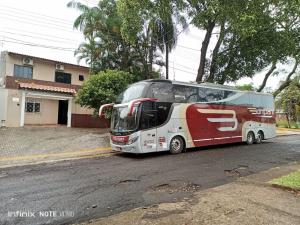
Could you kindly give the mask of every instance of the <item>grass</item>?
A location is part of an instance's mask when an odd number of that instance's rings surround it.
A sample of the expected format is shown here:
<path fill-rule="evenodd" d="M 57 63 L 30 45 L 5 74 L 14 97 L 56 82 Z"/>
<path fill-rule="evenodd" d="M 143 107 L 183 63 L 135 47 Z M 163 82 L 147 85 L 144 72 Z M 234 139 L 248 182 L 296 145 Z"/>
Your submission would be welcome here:
<path fill-rule="evenodd" d="M 283 176 L 279 178 L 274 179 L 269 183 L 285 187 L 291 188 L 296 190 L 300 190 L 300 171 L 298 171 L 289 174 L 285 176 Z"/>
<path fill-rule="evenodd" d="M 281 119 L 277 119 L 276 122 L 276 126 L 280 128 L 289 128 L 289 126 L 287 120 Z M 293 129 L 299 129 L 300 127 L 300 125 L 293 121 L 290 121 L 290 128 Z"/>

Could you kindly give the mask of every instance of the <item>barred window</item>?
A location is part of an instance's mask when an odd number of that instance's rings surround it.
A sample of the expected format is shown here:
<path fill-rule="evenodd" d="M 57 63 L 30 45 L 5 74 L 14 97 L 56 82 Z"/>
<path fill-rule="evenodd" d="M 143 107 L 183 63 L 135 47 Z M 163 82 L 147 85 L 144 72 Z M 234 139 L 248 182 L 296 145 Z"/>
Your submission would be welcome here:
<path fill-rule="evenodd" d="M 40 111 L 40 102 L 36 102 L 33 100 L 29 100 L 25 102 L 25 112 L 30 113 L 39 113 Z"/>

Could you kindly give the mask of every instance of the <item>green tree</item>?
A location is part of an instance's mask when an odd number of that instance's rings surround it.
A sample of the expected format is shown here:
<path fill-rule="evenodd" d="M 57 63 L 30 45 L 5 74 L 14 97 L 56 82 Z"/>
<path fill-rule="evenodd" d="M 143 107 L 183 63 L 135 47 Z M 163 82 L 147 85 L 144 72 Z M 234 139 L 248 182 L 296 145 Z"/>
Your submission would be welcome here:
<path fill-rule="evenodd" d="M 118 95 L 125 90 L 128 85 L 133 81 L 133 76 L 127 72 L 114 70 L 108 70 L 105 72 L 100 72 L 91 76 L 84 82 L 82 86 L 79 90 L 76 98 L 76 102 L 82 106 L 87 107 L 93 109 L 97 112 L 100 106 L 107 103 L 115 102 Z"/>
<path fill-rule="evenodd" d="M 293 49 L 295 45 L 293 38 L 293 31 L 288 29 L 280 29 L 280 23 L 288 24 L 295 16 L 291 17 L 287 16 L 288 12 L 278 15 L 283 8 L 293 8 L 297 5 L 296 1 L 271 0 L 243 0 L 239 1 L 231 0 L 226 1 L 220 0 L 187 0 L 188 4 L 187 8 L 194 25 L 200 29 L 207 31 L 201 46 L 200 61 L 196 81 L 201 82 L 205 81 L 221 83 L 237 80 L 243 77 L 251 77 L 257 72 L 272 64 L 267 74 L 265 75 L 266 79 L 258 90 L 264 89 L 267 78 L 271 75 L 276 68 L 276 62 L 283 61 L 289 56 L 293 54 Z M 217 42 L 213 49 L 211 56 L 207 56 L 208 48 L 214 31 L 218 33 Z M 291 5 L 291 1 L 295 3 Z"/>
<path fill-rule="evenodd" d="M 276 101 L 276 106 L 278 109 L 282 109 L 286 114 L 286 116 L 289 126 L 291 121 L 295 122 L 297 121 L 296 108 L 296 107 L 300 105 L 300 82 L 299 84 L 300 76 L 296 76 L 289 85 L 288 87 L 287 87 L 277 96 Z"/>
<path fill-rule="evenodd" d="M 149 54 L 149 46 L 147 40 L 141 36 L 133 43 L 131 43 L 124 39 L 121 33 L 121 27 L 122 21 L 117 11 L 116 0 L 101 0 L 96 7 L 89 7 L 77 1 L 72 1 L 68 3 L 68 7 L 74 8 L 80 11 L 81 13 L 74 23 L 74 28 L 78 29 L 83 32 L 86 42 L 81 44 L 75 53 L 78 57 L 79 60 L 85 59 L 87 63 L 91 66 L 92 73 L 103 71 L 109 69 L 116 69 L 128 72 L 135 75 L 138 80 L 151 77 L 149 74 L 148 58 Z M 160 63 L 160 58 L 158 54 L 153 54 L 153 63 Z"/>
<path fill-rule="evenodd" d="M 251 84 L 238 85 L 235 87 L 239 90 L 246 91 L 255 91 L 256 90 L 254 86 L 253 87 L 253 83 L 249 83 Z"/>
<path fill-rule="evenodd" d="M 152 54 L 156 53 L 158 49 L 163 53 L 165 53 L 166 78 L 169 79 L 169 54 L 176 45 L 177 39 L 177 26 L 179 25 L 184 26 L 186 23 L 184 17 L 180 15 L 176 1 L 164 0 L 150 1 L 152 0 L 120 0 L 118 3 L 118 10 L 122 18 L 122 28 L 121 30 L 124 37 L 129 41 L 134 43 L 141 36 L 146 36 L 150 46 L 149 59 L 150 65 L 152 62 Z"/>

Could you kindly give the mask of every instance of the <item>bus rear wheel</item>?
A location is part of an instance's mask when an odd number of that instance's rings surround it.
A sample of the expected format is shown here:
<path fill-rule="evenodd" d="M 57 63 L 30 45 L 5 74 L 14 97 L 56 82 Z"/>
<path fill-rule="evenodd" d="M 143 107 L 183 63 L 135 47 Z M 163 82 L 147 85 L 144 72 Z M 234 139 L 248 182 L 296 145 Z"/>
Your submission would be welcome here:
<path fill-rule="evenodd" d="M 181 153 L 184 149 L 184 143 L 183 139 L 179 136 L 176 136 L 172 138 L 170 144 L 170 153 L 173 154 L 177 154 Z"/>
<path fill-rule="evenodd" d="M 246 142 L 249 146 L 250 145 L 254 143 L 255 139 L 254 133 L 251 131 L 249 133 L 248 131 Z"/>
<path fill-rule="evenodd" d="M 262 141 L 264 138 L 263 132 L 261 131 L 260 130 L 257 134 L 257 139 L 256 137 L 255 143 L 258 144 L 262 143 Z"/>

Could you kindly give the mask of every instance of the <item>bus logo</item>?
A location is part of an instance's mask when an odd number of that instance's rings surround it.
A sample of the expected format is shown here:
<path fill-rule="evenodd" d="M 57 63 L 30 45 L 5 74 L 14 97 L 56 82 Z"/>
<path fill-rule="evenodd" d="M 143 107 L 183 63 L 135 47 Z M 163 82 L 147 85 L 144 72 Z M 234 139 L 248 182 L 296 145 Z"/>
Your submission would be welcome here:
<path fill-rule="evenodd" d="M 235 131 L 237 128 L 238 122 L 236 116 L 236 112 L 233 110 L 225 110 L 207 109 L 197 109 L 198 112 L 206 114 L 219 114 L 226 115 L 230 115 L 233 117 L 223 118 L 207 118 L 208 121 L 214 123 L 223 123 L 221 122 L 228 123 L 232 123 L 235 125 L 231 126 L 224 126 L 217 128 L 220 131 Z"/>

